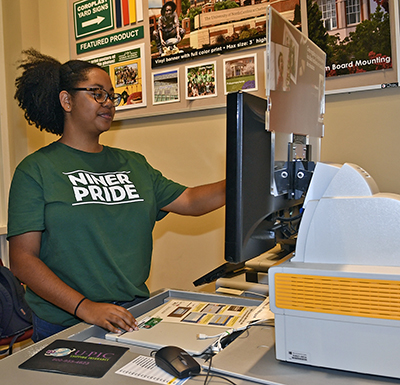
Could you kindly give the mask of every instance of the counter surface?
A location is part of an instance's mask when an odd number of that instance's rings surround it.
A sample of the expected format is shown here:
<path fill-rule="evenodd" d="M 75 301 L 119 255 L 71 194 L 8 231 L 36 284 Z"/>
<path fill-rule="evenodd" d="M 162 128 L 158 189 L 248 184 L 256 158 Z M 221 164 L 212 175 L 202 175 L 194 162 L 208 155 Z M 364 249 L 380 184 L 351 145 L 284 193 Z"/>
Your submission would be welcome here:
<path fill-rule="evenodd" d="M 227 376 L 237 385 L 249 385 L 251 379 L 261 383 L 275 385 L 279 384 L 286 385 L 366 385 L 400 384 L 400 380 L 345 372 L 276 361 L 274 353 L 274 338 L 273 327 L 267 326 L 254 326 L 244 333 L 214 358 L 213 363 L 217 374 Z M 79 341 L 113 344 L 114 343 L 105 339 L 106 331 L 96 326 L 81 323 L 15 353 L 10 356 L 0 360 L 1 383 L 10 384 L 16 383 L 50 385 L 56 384 L 60 385 L 101 384 L 111 384 L 115 385 L 149 383 L 148 381 L 137 379 L 114 373 L 119 369 L 130 362 L 139 355 L 150 355 L 151 349 L 127 344 L 115 343 L 130 348 L 119 360 L 101 379 L 82 377 L 19 369 L 19 365 L 47 346 L 56 339 L 69 339 Z M 261 301 L 245 298 L 201 293 L 170 290 L 165 290 L 130 309 L 131 313 L 137 317 L 164 303 L 170 298 L 176 298 L 250 306 L 259 305 Z M 228 384 L 224 379 L 216 377 L 211 379 L 210 385 Z M 189 379 L 189 384 L 204 383 L 204 376 Z M 198 359 L 200 363 L 205 364 L 202 360 Z"/>

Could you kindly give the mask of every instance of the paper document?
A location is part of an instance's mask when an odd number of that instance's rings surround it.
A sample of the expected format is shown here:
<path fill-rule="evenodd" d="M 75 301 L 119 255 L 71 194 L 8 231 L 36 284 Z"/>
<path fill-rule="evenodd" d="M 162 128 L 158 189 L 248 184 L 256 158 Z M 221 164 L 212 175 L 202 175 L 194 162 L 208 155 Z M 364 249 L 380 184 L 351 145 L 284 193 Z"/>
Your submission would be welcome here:
<path fill-rule="evenodd" d="M 157 366 L 153 357 L 143 356 L 138 356 L 132 361 L 115 372 L 118 374 L 149 381 L 161 384 L 172 385 L 181 385 L 188 380 L 189 377 L 184 379 L 179 379 L 171 375 Z"/>

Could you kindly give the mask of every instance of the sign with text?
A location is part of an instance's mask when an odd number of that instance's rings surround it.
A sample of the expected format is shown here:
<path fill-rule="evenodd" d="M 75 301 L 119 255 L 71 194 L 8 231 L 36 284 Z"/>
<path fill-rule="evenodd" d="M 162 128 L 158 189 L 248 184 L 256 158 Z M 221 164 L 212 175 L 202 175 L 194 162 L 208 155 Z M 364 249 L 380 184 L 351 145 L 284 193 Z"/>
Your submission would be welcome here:
<path fill-rule="evenodd" d="M 114 20 L 113 15 L 112 0 L 82 0 L 74 3 L 73 6 L 74 18 L 75 34 L 75 38 L 78 39 L 114 28 Z"/>
<path fill-rule="evenodd" d="M 220 10 L 216 12 L 204 12 L 200 13 L 200 27 L 205 27 L 212 26 L 225 23 L 229 20 L 231 22 L 250 18 L 254 18 L 262 16 L 265 16 L 266 10 L 266 6 L 264 2 L 260 4 L 255 4 L 251 6 L 243 7 L 232 8 Z"/>
<path fill-rule="evenodd" d="M 129 30 L 126 30 L 86 41 L 82 41 L 76 44 L 76 50 L 77 54 L 81 54 L 87 52 L 103 48 L 121 44 L 144 38 L 144 30 L 143 26 L 139 26 Z"/>

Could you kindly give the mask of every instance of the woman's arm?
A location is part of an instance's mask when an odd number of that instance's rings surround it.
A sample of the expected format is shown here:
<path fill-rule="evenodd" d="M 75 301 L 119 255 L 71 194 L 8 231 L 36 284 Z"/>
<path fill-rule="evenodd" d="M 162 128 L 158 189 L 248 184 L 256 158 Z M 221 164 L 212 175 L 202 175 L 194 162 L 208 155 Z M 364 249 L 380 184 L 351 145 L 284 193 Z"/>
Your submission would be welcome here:
<path fill-rule="evenodd" d="M 17 277 L 39 296 L 73 315 L 78 304 L 84 297 L 84 296 L 66 284 L 51 270 L 39 259 L 39 255 L 41 240 L 41 232 L 28 232 L 23 234 L 11 237 L 9 241 L 10 267 L 13 274 Z M 100 326 L 112 332 L 117 332 L 118 330 L 114 325 L 124 330 L 132 330 L 137 328 L 137 323 L 135 319 L 128 310 L 118 306 L 106 303 L 97 303 L 86 299 L 78 307 L 76 314 L 79 318 L 86 322 Z"/>
<path fill-rule="evenodd" d="M 164 211 L 172 212 L 183 215 L 199 216 L 208 213 L 221 207 L 225 204 L 225 180 L 215 183 L 188 188 L 176 199 L 168 205 L 163 208 Z"/>

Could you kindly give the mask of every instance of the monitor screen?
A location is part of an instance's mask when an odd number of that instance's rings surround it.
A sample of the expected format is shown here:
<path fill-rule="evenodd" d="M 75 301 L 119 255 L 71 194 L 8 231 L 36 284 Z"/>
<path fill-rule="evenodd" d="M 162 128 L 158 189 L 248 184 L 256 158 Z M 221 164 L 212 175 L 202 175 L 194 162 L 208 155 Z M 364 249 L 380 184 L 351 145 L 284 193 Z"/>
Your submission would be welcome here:
<path fill-rule="evenodd" d="M 311 178 L 315 162 L 319 160 L 320 141 L 323 134 L 325 53 L 272 8 L 267 8 L 266 84 L 267 94 L 265 99 L 245 92 L 227 94 L 226 212 L 225 235 L 225 260 L 232 263 L 244 262 L 265 252 L 279 244 L 289 251 L 294 251 L 304 196 Z"/>

